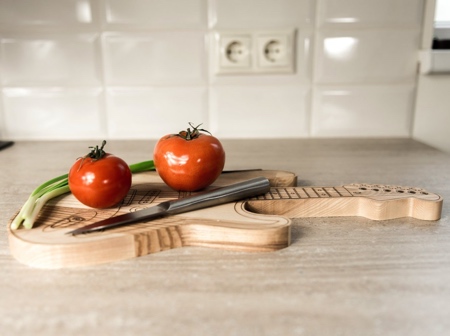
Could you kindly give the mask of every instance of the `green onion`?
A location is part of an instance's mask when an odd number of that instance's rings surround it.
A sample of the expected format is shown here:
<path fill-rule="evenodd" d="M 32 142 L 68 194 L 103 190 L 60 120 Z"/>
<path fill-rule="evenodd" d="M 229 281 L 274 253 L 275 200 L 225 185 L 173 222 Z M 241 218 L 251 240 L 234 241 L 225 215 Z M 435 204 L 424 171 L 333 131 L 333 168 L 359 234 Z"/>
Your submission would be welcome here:
<path fill-rule="evenodd" d="M 153 160 L 149 160 L 151 161 L 146 161 L 129 165 L 129 167 L 132 173 L 137 173 L 142 172 L 155 170 L 155 166 Z"/>
<path fill-rule="evenodd" d="M 33 226 L 43 206 L 51 199 L 60 195 L 71 192 L 68 183 L 68 174 L 64 174 L 48 181 L 42 184 L 33 191 L 11 224 L 11 229 L 15 230 L 19 228 L 22 223 L 25 229 L 31 229 Z M 151 160 L 129 165 L 129 167 L 132 173 L 136 173 L 155 170 L 154 162 Z"/>

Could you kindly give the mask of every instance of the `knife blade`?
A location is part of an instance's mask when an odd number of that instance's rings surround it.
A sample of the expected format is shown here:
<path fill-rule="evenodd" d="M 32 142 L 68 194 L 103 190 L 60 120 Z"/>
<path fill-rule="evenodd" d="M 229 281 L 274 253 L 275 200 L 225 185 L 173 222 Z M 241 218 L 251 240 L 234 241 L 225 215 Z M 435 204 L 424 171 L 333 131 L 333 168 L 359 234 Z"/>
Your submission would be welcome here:
<path fill-rule="evenodd" d="M 209 191 L 179 199 L 162 202 L 152 207 L 109 218 L 65 233 L 74 235 L 109 229 L 145 220 L 146 221 L 162 217 L 200 209 L 240 200 L 264 194 L 270 191 L 270 183 L 268 179 L 264 177 L 258 177 L 252 179 Z"/>

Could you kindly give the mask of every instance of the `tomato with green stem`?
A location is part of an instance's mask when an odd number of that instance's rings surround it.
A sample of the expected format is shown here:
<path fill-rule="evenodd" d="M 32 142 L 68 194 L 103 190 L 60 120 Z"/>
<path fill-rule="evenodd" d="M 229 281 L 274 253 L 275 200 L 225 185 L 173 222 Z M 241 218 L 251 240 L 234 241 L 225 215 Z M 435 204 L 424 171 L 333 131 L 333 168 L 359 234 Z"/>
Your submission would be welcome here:
<path fill-rule="evenodd" d="M 170 134 L 163 137 L 158 141 L 154 149 L 153 158 L 156 170 L 164 182 L 174 190 L 183 191 L 197 191 L 205 188 L 212 184 L 219 176 L 224 168 L 225 160 L 225 152 L 222 145 L 219 140 L 206 130 L 200 129 L 200 125 L 194 127 L 190 122 L 189 124 L 193 129 L 189 128 L 176 134 Z"/>
<path fill-rule="evenodd" d="M 68 182 L 70 190 L 75 197 L 82 203 L 90 207 L 97 208 L 106 208 L 111 207 L 119 203 L 126 196 L 130 189 L 132 181 L 132 174 L 130 169 L 126 162 L 120 158 L 111 154 L 106 153 L 103 149 L 107 141 L 103 141 L 101 148 L 97 147 L 89 147 L 93 150 L 84 157 L 78 159 L 72 166 L 68 175 Z"/>
<path fill-rule="evenodd" d="M 14 230 L 18 229 L 22 224 L 25 229 L 31 229 L 38 217 L 42 209 L 48 201 L 58 196 L 66 194 L 70 192 L 70 189 L 68 183 L 68 174 L 64 174 L 47 181 L 35 188 L 12 222 L 10 228 Z M 153 160 L 150 160 L 128 165 L 132 173 L 138 173 L 155 170 Z"/>

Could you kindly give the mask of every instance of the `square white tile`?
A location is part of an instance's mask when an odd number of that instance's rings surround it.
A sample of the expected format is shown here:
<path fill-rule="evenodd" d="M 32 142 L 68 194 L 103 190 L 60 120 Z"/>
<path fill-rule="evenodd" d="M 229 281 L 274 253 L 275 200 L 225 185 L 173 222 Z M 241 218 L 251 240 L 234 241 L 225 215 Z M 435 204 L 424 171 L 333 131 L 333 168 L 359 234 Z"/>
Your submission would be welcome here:
<path fill-rule="evenodd" d="M 421 27 L 423 12 L 424 0 L 318 0 L 317 13 L 318 20 L 318 25 L 339 24 L 346 24 L 360 26 L 375 26 L 379 27 L 392 26 L 406 26 L 416 28 Z"/>
<path fill-rule="evenodd" d="M 0 65 L 3 69 L 1 79 L 3 85 L 23 86 L 34 85 L 99 85 L 101 81 L 98 51 L 99 43 L 97 34 L 53 34 L 45 33 L 39 34 L 21 33 L 4 35 L 0 39 L 1 48 Z"/>
<path fill-rule="evenodd" d="M 172 32 L 129 33 L 105 33 L 103 37 L 105 78 L 107 85 L 139 85 L 177 84 L 193 85 L 205 84 L 207 70 L 205 44 L 205 35 L 200 32 Z"/>
<path fill-rule="evenodd" d="M 162 1 L 158 0 L 104 0 L 104 16 L 107 27 L 111 25 L 119 27 L 140 27 L 162 29 L 185 28 L 183 29 L 202 28 L 207 28 L 207 0 L 166 0 Z"/>
<path fill-rule="evenodd" d="M 449 135 L 450 127 L 450 113 L 449 109 L 450 103 L 449 95 L 450 89 L 450 76 L 442 75 L 436 76 L 420 76 L 418 82 L 416 105 L 415 109 L 414 118 L 413 137 L 419 141 L 422 141 L 434 147 L 444 151 L 450 154 L 450 139 Z"/>
<path fill-rule="evenodd" d="M 44 140 L 55 139 L 63 140 L 104 138 L 105 134 L 102 122 L 102 105 L 101 100 L 102 94 L 100 89 L 54 89 L 16 88 L 16 89 L 3 89 L 3 95 L 5 110 L 5 122 L 6 128 L 5 137 L 13 139 L 35 139 Z"/>
<path fill-rule="evenodd" d="M 210 27 L 217 29 L 265 29 L 276 28 L 295 27 L 312 24 L 314 20 L 315 0 L 212 0 L 211 4 Z"/>
<path fill-rule="evenodd" d="M 206 87 L 169 87 L 165 88 L 107 89 L 108 128 L 110 137 L 120 139 L 158 139 L 167 134 L 176 133 L 189 127 L 189 121 L 196 125 L 202 123 L 205 128 L 208 124 L 207 105 L 207 91 Z M 151 155 L 151 149 L 149 149 L 149 155 Z"/>
<path fill-rule="evenodd" d="M 411 29 L 369 29 L 367 30 L 321 30 L 317 35 L 315 59 L 315 81 L 321 84 L 330 83 L 375 83 L 414 82 L 416 74 L 418 59 L 418 52 L 420 40 L 420 30 Z"/>
<path fill-rule="evenodd" d="M 224 138 L 266 138 L 307 137 L 309 125 L 308 112 L 310 102 L 308 89 L 301 86 L 235 86 L 215 86 L 211 91 L 210 109 L 211 113 L 211 130 L 216 136 Z"/>
<path fill-rule="evenodd" d="M 318 87 L 313 93 L 312 136 L 323 137 L 410 137 L 411 119 L 414 106 L 414 97 L 415 91 L 413 85 L 384 85 L 382 86 L 342 86 Z"/>
<path fill-rule="evenodd" d="M 0 26 L 12 26 L 16 27 L 31 26 L 38 27 L 47 26 L 51 27 L 72 26 L 82 26 L 94 23 L 93 6 L 93 0 L 66 0 L 62 1 L 58 0 L 0 0 Z"/>

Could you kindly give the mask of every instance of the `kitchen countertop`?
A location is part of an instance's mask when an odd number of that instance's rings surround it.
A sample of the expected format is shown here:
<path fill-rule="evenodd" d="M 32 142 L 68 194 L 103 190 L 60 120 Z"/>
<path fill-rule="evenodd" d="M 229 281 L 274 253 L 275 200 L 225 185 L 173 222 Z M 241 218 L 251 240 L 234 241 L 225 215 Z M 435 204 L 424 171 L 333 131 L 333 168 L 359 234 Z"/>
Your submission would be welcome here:
<path fill-rule="evenodd" d="M 96 266 L 57 270 L 34 269 L 17 262 L 9 253 L 6 224 L 37 185 L 68 170 L 73 161 L 87 152 L 87 147 L 98 142 L 16 142 L 13 146 L 0 151 L 0 275 L 0 323 L 3 335 L 338 335 L 448 335 L 450 328 L 450 205 L 450 156 L 421 143 L 407 139 L 288 139 L 282 140 L 223 140 L 227 156 L 226 169 L 262 168 L 292 171 L 298 175 L 298 184 L 312 186 L 336 186 L 356 182 L 422 187 L 443 197 L 442 219 L 433 222 L 407 218 L 384 221 L 374 221 L 359 217 L 294 219 L 292 229 L 292 244 L 288 248 L 268 253 L 247 253 L 197 247 L 175 249 L 125 261 Z M 131 163 L 151 159 L 154 141 L 109 141 L 107 149 Z"/>

